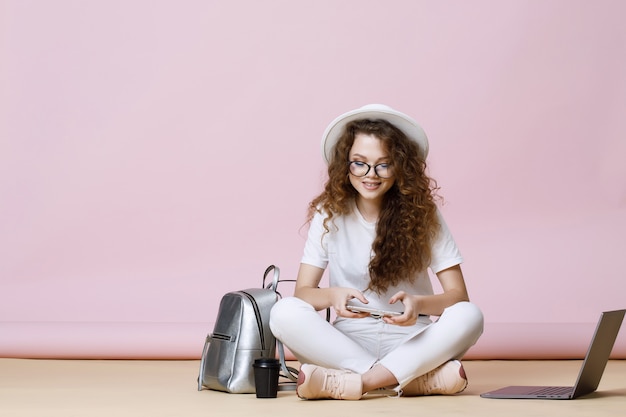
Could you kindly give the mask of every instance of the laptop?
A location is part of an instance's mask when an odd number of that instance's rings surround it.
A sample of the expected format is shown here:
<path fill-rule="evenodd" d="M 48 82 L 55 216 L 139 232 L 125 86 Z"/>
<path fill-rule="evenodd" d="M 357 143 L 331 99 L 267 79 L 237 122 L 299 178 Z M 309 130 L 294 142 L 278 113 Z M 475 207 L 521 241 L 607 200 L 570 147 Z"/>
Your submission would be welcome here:
<path fill-rule="evenodd" d="M 597 389 L 622 323 L 626 310 L 617 310 L 602 313 L 576 382 L 575 386 L 571 387 L 545 386 L 509 386 L 479 395 L 484 398 L 511 399 L 574 399 L 592 393 Z"/>

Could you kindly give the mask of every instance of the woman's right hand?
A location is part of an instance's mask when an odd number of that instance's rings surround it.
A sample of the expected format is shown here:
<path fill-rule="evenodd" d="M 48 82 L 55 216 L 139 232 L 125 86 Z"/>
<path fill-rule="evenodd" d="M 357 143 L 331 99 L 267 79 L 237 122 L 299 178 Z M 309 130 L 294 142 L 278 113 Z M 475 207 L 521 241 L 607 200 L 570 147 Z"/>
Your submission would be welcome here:
<path fill-rule="evenodd" d="M 369 313 L 357 313 L 346 309 L 348 301 L 355 298 L 363 303 L 367 304 L 369 302 L 362 293 L 356 289 L 343 287 L 334 287 L 326 289 L 329 293 L 331 305 L 330 308 L 334 309 L 335 313 L 338 317 L 357 318 L 369 317 Z"/>
<path fill-rule="evenodd" d="M 294 295 L 310 304 L 318 311 L 331 308 L 335 311 L 336 315 L 341 317 L 358 318 L 367 317 L 368 313 L 355 313 L 346 309 L 347 302 L 354 298 L 366 304 L 369 302 L 360 291 L 352 288 L 339 287 L 319 288 L 320 281 L 325 270 L 308 264 L 301 264 L 298 274 Z"/>

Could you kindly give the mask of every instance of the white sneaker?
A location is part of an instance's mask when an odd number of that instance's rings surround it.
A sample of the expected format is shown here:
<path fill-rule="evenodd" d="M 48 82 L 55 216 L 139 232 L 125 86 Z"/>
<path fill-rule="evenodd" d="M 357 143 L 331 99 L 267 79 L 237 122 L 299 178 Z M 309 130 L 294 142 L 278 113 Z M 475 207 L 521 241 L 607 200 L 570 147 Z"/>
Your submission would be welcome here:
<path fill-rule="evenodd" d="M 438 394 L 443 395 L 448 395 L 460 393 L 467 387 L 468 383 L 464 369 L 460 361 L 456 360 L 452 360 L 429 372 L 413 380 L 403 388 L 401 396 L 409 396 L 432 395 Z"/>
<path fill-rule="evenodd" d="M 359 400 L 362 396 L 362 382 L 360 374 L 339 370 L 329 369 L 314 365 L 308 364 L 303 364 L 300 369 L 297 384 L 297 395 L 303 399 L 330 399 Z"/>

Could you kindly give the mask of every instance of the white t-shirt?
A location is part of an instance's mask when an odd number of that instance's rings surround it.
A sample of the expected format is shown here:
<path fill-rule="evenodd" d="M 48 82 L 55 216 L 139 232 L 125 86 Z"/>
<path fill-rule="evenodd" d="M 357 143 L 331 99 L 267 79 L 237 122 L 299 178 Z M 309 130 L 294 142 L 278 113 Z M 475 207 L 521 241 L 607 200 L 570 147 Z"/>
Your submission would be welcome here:
<path fill-rule="evenodd" d="M 347 215 L 333 217 L 329 225 L 330 229 L 329 233 L 324 234 L 323 222 L 326 215 L 318 213 L 312 219 L 301 262 L 310 265 L 324 269 L 329 268 L 329 286 L 334 287 L 345 287 L 354 288 L 362 291 L 369 302 L 368 306 L 383 309 L 387 306 L 389 298 L 402 289 L 410 294 L 433 295 L 433 289 L 427 269 L 418 273 L 413 283 L 403 282 L 396 286 L 390 287 L 385 293 L 380 295 L 370 291 L 364 292 L 370 281 L 368 268 L 370 260 L 373 254 L 372 245 L 376 232 L 376 223 L 368 223 L 354 205 L 352 212 Z M 441 227 L 440 232 L 433 244 L 432 249 L 430 269 L 435 273 L 462 263 L 463 259 L 457 246 L 441 214 L 437 210 L 437 214 Z"/>

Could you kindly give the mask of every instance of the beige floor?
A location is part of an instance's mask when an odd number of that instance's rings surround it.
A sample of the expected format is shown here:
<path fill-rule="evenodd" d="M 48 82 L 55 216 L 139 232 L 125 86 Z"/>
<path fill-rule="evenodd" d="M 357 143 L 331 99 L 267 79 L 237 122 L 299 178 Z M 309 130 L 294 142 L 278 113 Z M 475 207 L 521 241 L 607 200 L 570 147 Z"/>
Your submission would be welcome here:
<path fill-rule="evenodd" d="M 540 400 L 503 400 L 481 399 L 479 393 L 505 385 L 537 384 L 573 385 L 581 361 L 464 361 L 471 385 L 464 393 L 451 397 L 396 398 L 374 397 L 359 401 L 304 401 L 297 398 L 294 392 L 280 392 L 278 399 L 258 399 L 253 395 L 238 395 L 196 390 L 198 361 L 109 361 L 0 359 L 0 417 L 40 416 L 50 417 L 91 416 L 110 416 L 114 417 L 135 416 L 271 416 L 372 416 L 381 415 L 398 417 L 405 416 L 527 416 L 622 416 L 626 411 L 626 360 L 609 362 L 598 392 L 574 401 Z"/>

